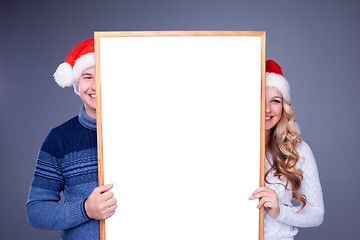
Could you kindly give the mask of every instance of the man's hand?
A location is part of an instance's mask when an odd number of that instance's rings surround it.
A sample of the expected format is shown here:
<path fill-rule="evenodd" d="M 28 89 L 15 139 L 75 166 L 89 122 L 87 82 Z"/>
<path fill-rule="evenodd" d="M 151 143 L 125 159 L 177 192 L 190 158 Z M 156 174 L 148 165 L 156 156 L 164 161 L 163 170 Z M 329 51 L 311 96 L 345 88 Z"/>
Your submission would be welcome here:
<path fill-rule="evenodd" d="M 85 202 L 85 208 L 87 215 L 91 218 L 99 220 L 103 220 L 107 219 L 113 215 L 114 214 L 117 207 L 117 201 L 114 197 L 114 196 L 113 192 L 109 191 L 113 186 L 113 184 L 109 184 L 107 185 L 106 185 L 95 188 L 88 198 Z"/>

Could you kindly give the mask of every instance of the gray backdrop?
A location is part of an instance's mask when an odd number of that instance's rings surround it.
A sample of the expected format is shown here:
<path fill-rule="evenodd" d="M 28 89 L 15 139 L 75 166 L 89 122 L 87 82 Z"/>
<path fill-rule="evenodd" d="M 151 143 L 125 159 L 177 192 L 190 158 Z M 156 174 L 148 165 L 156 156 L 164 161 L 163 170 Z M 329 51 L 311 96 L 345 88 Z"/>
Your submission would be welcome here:
<path fill-rule="evenodd" d="M 108 30 L 240 30 L 267 31 L 267 57 L 278 61 L 292 87 L 292 103 L 297 111 L 297 120 L 301 126 L 303 139 L 309 143 L 317 159 L 325 201 L 325 221 L 320 227 L 301 229 L 297 239 L 354 239 L 358 234 L 356 227 L 360 213 L 357 203 L 360 195 L 356 177 L 360 166 L 358 155 L 359 109 L 358 91 L 360 87 L 359 75 L 360 37 L 360 1 L 308 0 L 304 1 L 284 0 L 138 0 L 120 0 L 42 1 L 0 0 L 0 156 L 1 198 L 0 239 L 58 239 L 60 233 L 33 229 L 27 223 L 24 209 L 39 147 L 50 129 L 77 114 L 81 105 L 80 99 L 71 88 L 60 89 L 51 77 L 55 69 L 78 42 L 93 36 L 93 31 Z"/>

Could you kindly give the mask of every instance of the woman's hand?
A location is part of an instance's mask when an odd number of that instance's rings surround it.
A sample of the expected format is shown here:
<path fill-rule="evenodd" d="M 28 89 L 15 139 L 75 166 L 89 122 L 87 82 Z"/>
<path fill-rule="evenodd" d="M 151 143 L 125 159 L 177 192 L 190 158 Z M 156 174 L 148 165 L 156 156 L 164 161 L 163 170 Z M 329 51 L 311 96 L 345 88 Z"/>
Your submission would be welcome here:
<path fill-rule="evenodd" d="M 117 203 L 116 205 L 117 200 L 114 198 L 114 194 L 110 191 L 109 191 L 113 186 L 113 184 L 107 184 L 109 185 L 99 186 L 101 187 L 96 187 L 85 202 L 85 210 L 88 216 L 91 218 L 99 220 L 104 220 L 110 217 L 115 213 L 115 209 L 117 208 Z"/>
<path fill-rule="evenodd" d="M 268 213 L 271 217 L 276 218 L 280 215 L 280 210 L 278 202 L 278 198 L 276 193 L 273 189 L 266 187 L 260 187 L 254 191 L 251 197 L 249 197 L 250 200 L 259 199 L 260 199 L 259 204 L 258 202 L 257 208 L 259 208 L 262 206 L 264 206 Z"/>

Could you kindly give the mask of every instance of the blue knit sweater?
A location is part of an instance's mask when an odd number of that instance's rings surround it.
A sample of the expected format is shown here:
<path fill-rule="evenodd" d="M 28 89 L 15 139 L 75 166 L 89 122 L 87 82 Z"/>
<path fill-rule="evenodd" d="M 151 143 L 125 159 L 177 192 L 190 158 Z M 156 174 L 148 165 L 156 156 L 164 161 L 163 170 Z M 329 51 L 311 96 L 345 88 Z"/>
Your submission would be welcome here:
<path fill-rule="evenodd" d="M 87 198 L 98 184 L 97 145 L 96 124 L 96 120 L 88 116 L 84 110 L 84 106 L 82 106 L 79 115 L 73 118 L 61 125 L 51 130 L 44 141 L 39 153 L 26 207 L 26 212 L 30 225 L 36 228 L 50 230 L 62 230 L 61 239 L 86 239 L 88 240 L 100 238 L 99 227 L 99 221 L 90 219 L 85 212 L 84 203 Z M 64 198 L 64 203 L 60 202 L 60 193 L 63 192 Z"/>

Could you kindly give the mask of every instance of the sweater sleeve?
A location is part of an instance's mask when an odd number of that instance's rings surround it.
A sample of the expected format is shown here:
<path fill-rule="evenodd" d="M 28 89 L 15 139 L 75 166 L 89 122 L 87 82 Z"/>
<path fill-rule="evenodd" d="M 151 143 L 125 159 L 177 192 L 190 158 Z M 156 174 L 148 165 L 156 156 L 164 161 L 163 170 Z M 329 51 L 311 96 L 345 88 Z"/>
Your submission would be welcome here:
<path fill-rule="evenodd" d="M 311 150 L 309 146 L 304 142 L 302 142 L 301 146 L 298 150 L 301 160 L 300 164 L 300 168 L 303 172 L 303 179 L 301 185 L 300 192 L 306 196 L 307 203 L 303 210 L 298 213 L 296 213 L 300 208 L 300 206 L 290 206 L 280 205 L 280 214 L 277 219 L 279 221 L 283 223 L 297 227 L 312 227 L 319 226 L 323 222 L 324 214 L 324 207 L 322 191 L 317 167 L 315 159 Z"/>
<path fill-rule="evenodd" d="M 28 200 L 26 204 L 26 211 L 28 220 L 30 225 L 36 228 L 48 230 L 64 230 L 75 227 L 90 220 L 85 211 L 84 204 L 86 199 L 83 199 L 73 202 L 60 203 L 61 198 L 60 194 L 63 190 L 64 182 L 60 167 L 58 165 L 58 159 L 56 156 L 55 149 L 59 148 L 59 143 L 50 131 L 40 150 L 32 182 L 29 193 Z"/>

